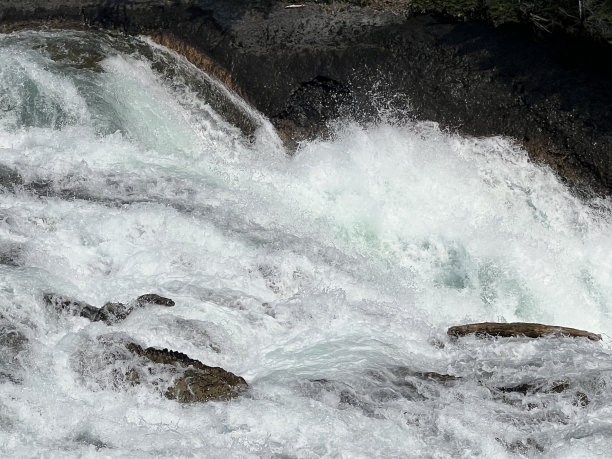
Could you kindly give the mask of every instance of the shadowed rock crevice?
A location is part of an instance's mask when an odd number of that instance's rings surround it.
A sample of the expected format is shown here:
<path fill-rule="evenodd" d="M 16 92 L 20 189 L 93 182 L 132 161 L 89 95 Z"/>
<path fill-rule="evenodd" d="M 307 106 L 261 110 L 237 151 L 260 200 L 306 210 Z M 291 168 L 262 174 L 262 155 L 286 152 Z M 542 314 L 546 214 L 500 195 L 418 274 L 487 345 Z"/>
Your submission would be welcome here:
<path fill-rule="evenodd" d="M 140 308 L 149 305 L 156 305 L 170 307 L 175 305 L 174 301 L 168 298 L 162 297 L 156 294 L 146 294 L 139 297 L 135 300 L 126 304 L 115 302 L 109 302 L 98 308 L 87 303 L 57 294 L 53 293 L 44 293 L 43 298 L 44 302 L 49 306 L 53 307 L 56 311 L 86 318 L 94 322 L 101 321 L 108 325 L 112 325 L 125 319 L 136 308 Z"/>

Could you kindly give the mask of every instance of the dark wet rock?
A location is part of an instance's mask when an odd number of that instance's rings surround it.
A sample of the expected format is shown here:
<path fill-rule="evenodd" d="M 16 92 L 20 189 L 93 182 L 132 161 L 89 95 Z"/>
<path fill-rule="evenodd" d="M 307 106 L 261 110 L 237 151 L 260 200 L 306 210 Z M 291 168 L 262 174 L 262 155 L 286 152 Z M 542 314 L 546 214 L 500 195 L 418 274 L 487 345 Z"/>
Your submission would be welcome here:
<path fill-rule="evenodd" d="M 498 323 L 489 322 L 485 323 L 477 323 L 450 327 L 447 332 L 451 337 L 459 337 L 472 334 L 478 336 L 520 337 L 537 338 L 548 336 L 577 337 L 584 337 L 594 341 L 601 341 L 601 335 L 582 330 L 572 328 L 546 325 L 535 323 L 523 323 L 519 322 L 511 323 Z"/>
<path fill-rule="evenodd" d="M 156 294 L 146 294 L 127 304 L 116 302 L 109 302 L 98 308 L 87 303 L 53 293 L 45 293 L 43 296 L 44 302 L 53 307 L 59 312 L 66 312 L 73 315 L 84 317 L 94 322 L 101 321 L 108 325 L 112 325 L 125 319 L 133 311 L 135 307 L 143 307 L 149 305 L 160 305 L 169 307 L 175 304 L 171 299 L 162 297 Z"/>
<path fill-rule="evenodd" d="M 135 303 L 139 306 L 144 306 L 148 304 L 152 304 L 157 305 L 170 307 L 175 306 L 175 302 L 171 299 L 160 296 L 156 294 L 146 294 L 138 297 Z"/>
<path fill-rule="evenodd" d="M 167 398 L 176 400 L 183 403 L 196 402 L 202 402 L 210 400 L 225 400 L 236 397 L 240 391 L 248 387 L 244 379 L 219 367 L 210 367 L 197 360 L 193 359 L 182 353 L 165 349 L 159 349 L 151 347 L 144 349 L 136 343 L 130 343 L 126 346 L 130 351 L 155 363 L 185 368 L 181 376 L 177 378 L 164 394 Z"/>
<path fill-rule="evenodd" d="M 108 325 L 112 325 L 125 319 L 133 310 L 133 306 L 126 305 L 122 303 L 115 302 L 109 302 L 99 309 L 96 316 L 90 320 L 95 321 L 102 321 Z"/>
<path fill-rule="evenodd" d="M 84 317 L 92 321 L 102 320 L 100 316 L 100 309 L 87 303 L 57 294 L 53 293 L 45 293 L 42 298 L 46 304 L 54 308 L 58 312 L 71 314 L 71 315 Z"/>
<path fill-rule="evenodd" d="M 204 402 L 212 400 L 221 401 L 230 399 L 239 395 L 239 389 L 243 389 L 247 387 L 246 383 L 241 377 L 239 382 L 236 376 L 223 370 L 224 374 L 197 369 L 187 369 L 180 378 L 175 381 L 173 386 L 168 389 L 164 395 L 171 400 L 176 400 L 182 403 Z"/>
<path fill-rule="evenodd" d="M 342 410 L 350 408 L 356 408 L 362 411 L 366 416 L 370 417 L 381 418 L 381 415 L 376 412 L 377 405 L 370 399 L 369 394 L 362 391 L 358 393 L 355 388 L 348 384 L 338 381 L 323 379 L 312 379 L 306 381 L 301 384 L 301 391 L 306 395 L 320 401 L 332 402 L 337 408 Z"/>
<path fill-rule="evenodd" d="M 573 404 L 576 406 L 585 407 L 590 404 L 590 400 L 589 398 L 584 392 L 578 391 L 574 394 L 574 399 Z"/>
<path fill-rule="evenodd" d="M 90 445 L 94 446 L 96 450 L 106 449 L 110 446 L 91 433 L 87 431 L 83 431 L 74 436 L 74 441 L 86 445 Z"/>
<path fill-rule="evenodd" d="M 145 348 L 124 334 L 115 333 L 99 336 L 96 343 L 91 343 L 76 354 L 72 360 L 73 367 L 87 382 L 93 388 L 124 390 L 137 386 L 143 386 L 164 396 L 169 399 L 184 403 L 228 400 L 237 396 L 248 386 L 244 379 L 219 367 L 208 366 L 179 352 L 151 347 Z"/>

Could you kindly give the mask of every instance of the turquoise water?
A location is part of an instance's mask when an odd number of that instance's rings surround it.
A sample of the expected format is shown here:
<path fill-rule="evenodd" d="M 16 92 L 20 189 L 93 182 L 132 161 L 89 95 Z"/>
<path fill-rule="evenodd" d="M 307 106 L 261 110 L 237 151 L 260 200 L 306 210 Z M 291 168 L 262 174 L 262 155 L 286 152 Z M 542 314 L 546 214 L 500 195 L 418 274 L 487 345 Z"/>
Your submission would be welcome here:
<path fill-rule="evenodd" d="M 5 347 L 0 365 L 0 454 L 5 456 L 204 457 L 499 457 L 519 455 L 553 457 L 593 457 L 612 448 L 611 376 L 612 294 L 612 205 L 609 200 L 580 201 L 547 168 L 533 164 L 509 138 L 460 138 L 429 122 L 361 126 L 347 121 L 336 127 L 333 139 L 304 142 L 294 156 L 287 155 L 267 120 L 181 58 L 145 40 L 70 32 L 22 32 L 0 36 L 0 315 L 30 340 L 21 348 Z M 99 336 L 128 336 L 146 346 L 167 347 L 243 376 L 251 386 L 247 393 L 231 402 L 184 405 L 165 399 L 153 384 L 117 388 L 111 367 L 105 363 Z M 602 332 L 603 342 L 562 339 L 449 340 L 445 330 L 454 324 L 485 321 L 535 321 Z M 138 310 L 115 327 L 54 313 L 41 300 L 51 290 L 100 306 L 107 301 L 127 301 L 150 291 L 175 299 L 176 307 Z M 445 383 L 423 375 L 429 371 L 458 377 Z M 528 393 L 504 390 L 525 384 L 531 385 Z M 551 389 L 561 381 L 569 388 L 561 393 Z"/>

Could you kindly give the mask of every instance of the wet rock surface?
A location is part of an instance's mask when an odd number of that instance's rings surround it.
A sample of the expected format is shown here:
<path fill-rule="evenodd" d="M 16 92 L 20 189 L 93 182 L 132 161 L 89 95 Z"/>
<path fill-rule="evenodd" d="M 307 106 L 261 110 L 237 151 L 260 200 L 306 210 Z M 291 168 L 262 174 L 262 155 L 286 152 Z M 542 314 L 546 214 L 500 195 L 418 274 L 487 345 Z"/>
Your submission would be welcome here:
<path fill-rule="evenodd" d="M 572 328 L 546 325 L 535 323 L 524 323 L 520 322 L 510 323 L 500 323 L 486 322 L 456 326 L 449 328 L 447 334 L 453 337 L 458 337 L 473 334 L 477 336 L 521 337 L 538 338 L 549 336 L 583 337 L 595 341 L 601 340 L 601 335 L 582 330 Z"/>
<path fill-rule="evenodd" d="M 175 306 L 175 302 L 172 299 L 166 298 L 156 294 L 147 294 L 139 296 L 136 300 L 136 304 L 141 307 L 149 304 L 154 305 L 158 305 L 162 306 L 171 307 Z"/>
<path fill-rule="evenodd" d="M 90 342 L 72 358 L 72 366 L 84 379 L 86 384 L 95 389 L 127 390 L 131 387 L 142 386 L 169 399 L 184 403 L 228 400 L 237 396 L 248 386 L 244 379 L 219 367 L 211 367 L 180 352 L 150 347 L 146 348 L 123 333 L 112 333 L 99 336 L 95 342 Z"/>
<path fill-rule="evenodd" d="M 98 344 L 91 345 L 89 349 L 80 353 L 73 361 L 73 367 L 83 376 L 97 378 L 101 388 L 110 388 L 123 390 L 134 385 L 147 385 L 153 390 L 160 391 L 166 398 L 184 403 L 228 400 L 235 397 L 248 386 L 244 379 L 219 367 L 211 367 L 182 353 L 173 350 L 142 346 L 119 332 L 98 337 Z M 48 292 L 44 297 L 44 302 L 59 312 L 84 317 L 94 322 L 101 321 L 109 325 L 113 325 L 125 319 L 135 308 L 153 305 L 171 307 L 175 305 L 174 301 L 156 294 L 146 294 L 127 304 L 110 302 L 99 308 L 77 300 Z M 0 346 L 2 345 L 4 337 L 0 337 Z"/>
<path fill-rule="evenodd" d="M 4 30 L 43 24 L 113 29 L 135 34 L 150 34 L 155 40 L 185 54 L 193 62 L 223 81 L 271 119 L 288 145 L 328 132 L 328 122 L 345 116 L 364 121 L 376 119 L 381 110 L 397 117 L 433 120 L 450 129 L 477 136 L 499 134 L 513 137 L 526 147 L 533 159 L 544 161 L 571 183 L 591 185 L 608 194 L 612 189 L 612 64 L 610 46 L 581 37 L 547 34 L 529 24 L 510 24 L 496 28 L 478 21 L 458 21 L 454 15 L 415 15 L 431 8 L 394 8 L 381 2 L 356 2 L 362 4 L 373 4 L 374 8 L 337 3 L 323 5 L 308 1 L 300 8 L 286 8 L 287 2 L 273 0 L 239 1 L 207 0 L 173 3 L 156 0 L 130 1 L 88 1 L 14 2 L 4 0 L 0 2 L 0 25 Z"/>
<path fill-rule="evenodd" d="M 134 342 L 127 344 L 128 350 L 157 364 L 169 365 L 185 369 L 164 394 L 168 398 L 184 403 L 195 402 L 202 402 L 210 400 L 226 400 L 236 397 L 241 389 L 245 389 L 248 385 L 244 379 L 219 367 L 210 367 L 182 353 L 165 349 L 159 349 L 151 347 L 144 349 Z"/>
<path fill-rule="evenodd" d="M 140 296 L 135 300 L 127 304 L 116 302 L 109 302 L 98 308 L 87 303 L 57 294 L 53 293 L 44 293 L 43 298 L 44 302 L 59 312 L 64 312 L 69 314 L 86 318 L 94 322 L 101 321 L 108 325 L 112 325 L 125 319 L 135 308 L 150 305 L 157 305 L 169 307 L 176 305 L 173 300 L 154 294 L 147 294 Z"/>

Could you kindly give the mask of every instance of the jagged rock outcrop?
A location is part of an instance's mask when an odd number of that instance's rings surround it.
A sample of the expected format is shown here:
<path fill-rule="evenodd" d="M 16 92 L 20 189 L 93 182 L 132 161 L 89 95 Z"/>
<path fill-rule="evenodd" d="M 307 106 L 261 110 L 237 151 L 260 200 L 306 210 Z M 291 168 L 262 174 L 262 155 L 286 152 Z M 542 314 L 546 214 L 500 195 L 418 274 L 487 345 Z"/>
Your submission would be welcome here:
<path fill-rule="evenodd" d="M 458 337 L 473 334 L 477 336 L 522 337 L 537 338 L 548 336 L 584 337 L 594 341 L 601 341 L 601 335 L 582 330 L 572 328 L 546 325 L 535 323 L 523 323 L 519 322 L 511 323 L 502 323 L 486 322 L 449 327 L 447 334 L 453 337 Z"/>
<path fill-rule="evenodd" d="M 69 314 L 86 318 L 94 322 L 101 321 L 109 325 L 111 325 L 123 320 L 136 308 L 148 305 L 157 305 L 171 307 L 175 305 L 174 301 L 168 298 L 162 297 L 156 294 L 147 294 L 139 296 L 136 300 L 126 304 L 115 302 L 109 302 L 98 308 L 87 303 L 57 294 L 53 293 L 44 293 L 43 298 L 44 302 L 59 312 L 64 312 Z"/>
<path fill-rule="evenodd" d="M 249 386 L 244 379 L 219 367 L 211 367 L 182 353 L 170 350 L 150 347 L 146 348 L 123 333 L 110 333 L 98 337 L 95 341 L 87 343 L 72 357 L 72 366 L 90 388 L 94 390 L 98 389 L 127 390 L 134 386 L 144 387 L 169 399 L 184 403 L 228 400 L 237 396 Z"/>
<path fill-rule="evenodd" d="M 182 373 L 166 391 L 164 395 L 168 398 L 184 403 L 193 402 L 202 402 L 210 400 L 225 400 L 236 397 L 240 391 L 248 386 L 244 379 L 219 367 L 210 367 L 182 353 L 165 349 L 159 349 L 151 347 L 144 349 L 136 343 L 128 343 L 127 347 L 129 351 L 158 364 L 169 365 L 186 369 Z"/>
<path fill-rule="evenodd" d="M 505 25 L 495 28 L 477 14 L 462 14 L 473 2 L 461 2 L 448 8 L 449 2 L 402 2 L 399 8 L 380 1 L 358 1 L 362 7 L 339 2 L 323 5 L 307 0 L 302 8 L 286 8 L 287 3 L 279 0 L 194 0 L 176 3 L 159 0 L 52 0 L 48 2 L 0 0 L 0 30 L 44 24 L 113 29 L 135 34 L 148 34 L 159 42 L 185 54 L 191 61 L 218 77 L 271 119 L 289 144 L 326 132 L 328 122 L 344 115 L 361 120 L 375 119 L 382 108 L 398 116 L 438 121 L 450 129 L 477 136 L 499 134 L 513 137 L 525 146 L 533 158 L 545 161 L 572 183 L 589 183 L 609 194 L 612 189 L 612 63 L 610 44 L 590 40 L 587 35 L 548 34 L 532 24 L 538 14 L 531 11 L 521 12 L 528 20 L 498 19 L 506 13 L 487 4 L 486 20 Z M 591 16 L 606 25 L 609 20 L 601 12 L 584 18 L 588 27 Z"/>

